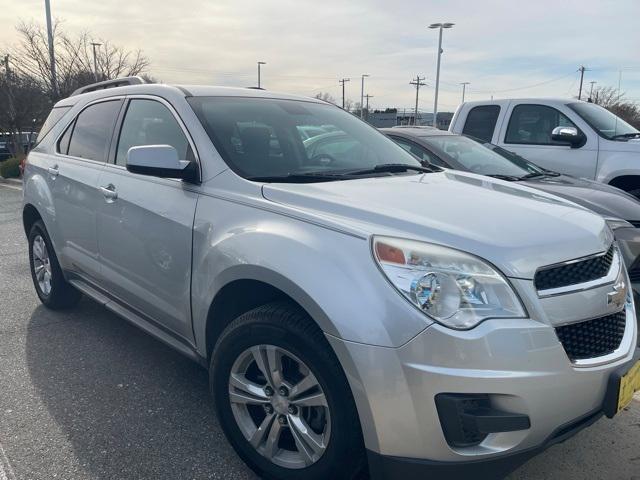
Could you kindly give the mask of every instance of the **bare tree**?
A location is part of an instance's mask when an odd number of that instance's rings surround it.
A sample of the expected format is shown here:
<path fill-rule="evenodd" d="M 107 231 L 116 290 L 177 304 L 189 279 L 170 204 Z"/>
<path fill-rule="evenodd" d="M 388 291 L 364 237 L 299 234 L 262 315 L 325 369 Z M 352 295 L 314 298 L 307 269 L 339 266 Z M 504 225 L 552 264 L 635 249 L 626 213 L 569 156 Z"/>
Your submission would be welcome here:
<path fill-rule="evenodd" d="M 336 101 L 334 97 L 327 92 L 321 92 L 317 94 L 316 93 L 315 98 L 334 104 L 336 104 Z"/>
<path fill-rule="evenodd" d="M 93 57 L 92 37 L 87 31 L 75 36 L 63 31 L 60 23 L 56 22 L 53 28 L 56 62 L 58 98 L 63 98 L 79 87 L 95 81 Z M 43 26 L 33 23 L 20 23 L 17 28 L 20 38 L 19 42 L 11 50 L 15 70 L 22 75 L 32 77 L 53 100 L 55 90 L 52 83 L 50 59 L 48 52 L 48 43 L 46 30 Z M 130 51 L 102 39 L 101 45 L 96 51 L 96 65 L 98 73 L 98 81 L 125 76 L 140 75 L 149 67 L 149 61 L 140 50 Z"/>
<path fill-rule="evenodd" d="M 591 101 L 607 109 L 636 128 L 640 129 L 640 105 L 636 102 L 627 99 L 626 94 L 613 87 L 599 87 L 594 90 Z"/>

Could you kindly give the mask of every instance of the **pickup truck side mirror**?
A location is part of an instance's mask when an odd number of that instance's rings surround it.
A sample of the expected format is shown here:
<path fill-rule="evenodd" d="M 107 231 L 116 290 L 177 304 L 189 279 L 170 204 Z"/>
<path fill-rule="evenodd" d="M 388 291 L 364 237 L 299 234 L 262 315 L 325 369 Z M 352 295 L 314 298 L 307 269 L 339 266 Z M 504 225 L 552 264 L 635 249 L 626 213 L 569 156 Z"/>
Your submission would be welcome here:
<path fill-rule="evenodd" d="M 127 153 L 126 167 L 128 171 L 141 175 L 154 176 L 164 178 L 177 178 L 194 183 L 198 182 L 198 169 L 196 163 L 184 160 L 180 160 L 176 149 L 169 145 L 146 145 L 131 147 Z"/>
<path fill-rule="evenodd" d="M 573 148 L 578 148 L 584 145 L 586 139 L 584 135 L 577 128 L 573 127 L 566 127 L 560 126 L 553 129 L 551 137 L 553 141 L 561 142 L 569 144 Z"/>

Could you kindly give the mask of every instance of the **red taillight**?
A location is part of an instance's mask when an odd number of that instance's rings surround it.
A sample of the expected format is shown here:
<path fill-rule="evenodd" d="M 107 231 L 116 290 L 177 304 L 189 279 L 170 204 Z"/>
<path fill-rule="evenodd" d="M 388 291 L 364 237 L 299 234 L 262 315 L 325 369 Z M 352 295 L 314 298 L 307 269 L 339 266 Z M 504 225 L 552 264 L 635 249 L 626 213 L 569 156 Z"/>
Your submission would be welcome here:
<path fill-rule="evenodd" d="M 405 257 L 403 251 L 395 247 L 379 242 L 375 244 L 375 250 L 379 261 L 400 264 L 405 264 L 406 262 Z"/>

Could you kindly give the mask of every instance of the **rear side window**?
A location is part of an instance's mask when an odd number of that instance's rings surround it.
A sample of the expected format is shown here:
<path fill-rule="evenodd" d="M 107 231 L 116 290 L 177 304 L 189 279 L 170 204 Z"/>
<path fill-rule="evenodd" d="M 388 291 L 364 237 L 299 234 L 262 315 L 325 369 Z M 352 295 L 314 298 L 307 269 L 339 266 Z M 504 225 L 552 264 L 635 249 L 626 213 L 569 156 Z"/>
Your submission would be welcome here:
<path fill-rule="evenodd" d="M 183 160 L 192 160 L 193 156 L 187 139 L 182 129 L 169 109 L 157 101 L 144 99 L 135 99 L 130 102 L 123 122 L 117 149 L 116 164 L 126 166 L 126 154 L 131 147 L 147 145 L 171 145 L 177 150 L 179 158 Z"/>
<path fill-rule="evenodd" d="M 36 143 L 40 142 L 58 122 L 71 107 L 69 106 L 65 106 L 61 107 L 57 107 L 53 108 L 45 121 L 42 126 L 38 135 L 36 139 Z"/>
<path fill-rule="evenodd" d="M 114 126 L 121 104 L 121 100 L 112 100 L 91 105 L 81 112 L 77 118 L 71 136 L 68 149 L 68 155 L 92 160 L 102 162 L 106 161 Z"/>
<path fill-rule="evenodd" d="M 518 144 L 549 145 L 566 145 L 561 142 L 554 142 L 551 137 L 553 129 L 559 126 L 568 127 L 576 127 L 576 125 L 557 109 L 544 105 L 522 104 L 516 106 L 512 112 L 505 139 L 505 143 Z"/>
<path fill-rule="evenodd" d="M 469 112 L 462 133 L 485 141 L 486 142 L 491 142 L 500 111 L 500 106 L 496 105 L 474 106 Z"/>

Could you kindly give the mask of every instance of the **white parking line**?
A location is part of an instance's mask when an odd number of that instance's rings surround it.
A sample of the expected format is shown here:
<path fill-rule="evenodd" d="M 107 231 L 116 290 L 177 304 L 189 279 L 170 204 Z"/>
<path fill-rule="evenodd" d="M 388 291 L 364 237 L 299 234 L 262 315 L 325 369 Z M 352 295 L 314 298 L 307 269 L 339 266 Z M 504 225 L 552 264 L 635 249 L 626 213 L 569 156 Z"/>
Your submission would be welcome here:
<path fill-rule="evenodd" d="M 12 469 L 1 443 L 0 446 L 0 480 L 16 480 L 15 474 Z"/>
<path fill-rule="evenodd" d="M 0 187 L 3 187 L 18 191 L 22 191 L 22 188 L 15 185 L 11 185 L 4 183 L 0 183 Z M 1 476 L 0 478 L 1 480 Z"/>

